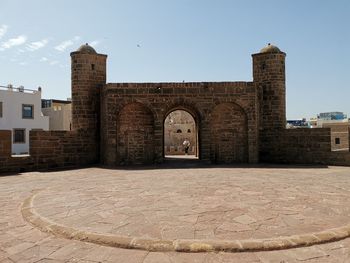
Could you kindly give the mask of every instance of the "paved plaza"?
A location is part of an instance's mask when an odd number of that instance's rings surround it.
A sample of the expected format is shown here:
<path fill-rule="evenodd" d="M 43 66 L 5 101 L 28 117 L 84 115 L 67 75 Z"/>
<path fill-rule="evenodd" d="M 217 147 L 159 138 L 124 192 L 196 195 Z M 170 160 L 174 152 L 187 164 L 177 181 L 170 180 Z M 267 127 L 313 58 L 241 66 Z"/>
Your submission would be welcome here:
<path fill-rule="evenodd" d="M 116 169 L 88 168 L 68 171 L 36 172 L 0 176 L 0 262 L 166 262 L 330 262 L 350 262 L 350 210 L 350 167 L 291 167 L 281 166 L 241 167 L 237 168 L 215 166 L 211 167 L 190 167 L 185 169 L 165 167 L 141 169 Z"/>

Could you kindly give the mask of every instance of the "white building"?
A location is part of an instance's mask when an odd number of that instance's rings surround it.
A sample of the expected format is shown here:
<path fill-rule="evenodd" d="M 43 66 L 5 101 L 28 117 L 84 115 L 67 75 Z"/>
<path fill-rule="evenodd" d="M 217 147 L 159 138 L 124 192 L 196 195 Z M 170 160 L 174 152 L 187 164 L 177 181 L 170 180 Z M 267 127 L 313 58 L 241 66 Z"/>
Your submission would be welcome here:
<path fill-rule="evenodd" d="M 67 99 L 67 100 L 46 99 L 42 99 L 42 112 L 44 116 L 48 116 L 49 118 L 49 130 L 71 130 L 71 124 L 72 120 L 71 113 L 71 101 Z"/>
<path fill-rule="evenodd" d="M 22 87 L 14 88 L 10 85 L 6 87 L 0 86 L 0 130 L 12 130 L 12 154 L 16 155 L 29 153 L 29 130 L 49 130 L 49 118 L 43 115 L 41 111 L 41 87 L 36 90 L 29 90 Z"/>

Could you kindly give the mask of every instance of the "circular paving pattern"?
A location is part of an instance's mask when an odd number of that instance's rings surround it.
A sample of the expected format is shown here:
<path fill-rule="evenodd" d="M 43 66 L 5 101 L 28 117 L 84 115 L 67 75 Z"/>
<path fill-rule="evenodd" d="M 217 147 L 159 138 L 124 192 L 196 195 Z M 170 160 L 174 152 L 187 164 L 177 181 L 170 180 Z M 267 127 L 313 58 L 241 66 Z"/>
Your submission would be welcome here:
<path fill-rule="evenodd" d="M 113 246 L 162 251 L 174 250 L 179 251 L 240 251 L 281 249 L 327 242 L 348 237 L 350 233 L 350 206 L 346 205 L 350 199 L 350 168 L 334 167 L 313 169 L 253 168 L 166 169 L 150 170 L 119 170 L 95 169 L 96 174 L 84 175 L 84 170 L 72 171 L 65 184 L 53 185 L 34 194 L 25 201 L 22 207 L 23 216 L 34 225 L 45 231 L 69 238 Z"/>

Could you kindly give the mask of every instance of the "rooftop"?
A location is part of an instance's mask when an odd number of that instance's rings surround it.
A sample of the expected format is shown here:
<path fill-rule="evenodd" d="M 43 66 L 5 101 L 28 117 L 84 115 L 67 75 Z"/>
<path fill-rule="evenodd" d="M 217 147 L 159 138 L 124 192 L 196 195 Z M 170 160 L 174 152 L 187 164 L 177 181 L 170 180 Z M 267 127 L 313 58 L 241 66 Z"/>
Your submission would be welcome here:
<path fill-rule="evenodd" d="M 27 89 L 26 89 L 22 86 L 17 87 L 13 87 L 13 86 L 9 84 L 10 85 L 4 86 L 0 86 L 0 91 L 2 91 L 17 92 L 24 93 L 35 94 L 39 92 L 41 92 L 41 87 L 37 87 L 39 88 L 37 90 Z"/>
<path fill-rule="evenodd" d="M 89 45 L 88 44 L 88 43 L 85 44 L 80 46 L 77 51 L 78 52 L 86 54 L 97 54 L 97 53 L 94 48 Z"/>

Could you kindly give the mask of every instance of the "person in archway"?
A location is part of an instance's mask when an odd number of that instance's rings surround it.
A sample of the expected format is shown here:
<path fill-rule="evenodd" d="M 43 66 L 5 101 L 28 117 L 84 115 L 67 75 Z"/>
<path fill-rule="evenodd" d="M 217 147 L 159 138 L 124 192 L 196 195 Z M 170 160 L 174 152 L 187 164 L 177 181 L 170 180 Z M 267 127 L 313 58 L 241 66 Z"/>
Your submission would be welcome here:
<path fill-rule="evenodd" d="M 188 138 L 185 138 L 184 143 L 183 141 L 183 145 L 185 152 L 185 154 L 188 155 L 188 153 L 190 145 L 190 140 L 189 142 Z"/>

